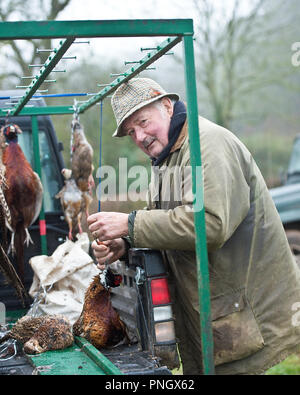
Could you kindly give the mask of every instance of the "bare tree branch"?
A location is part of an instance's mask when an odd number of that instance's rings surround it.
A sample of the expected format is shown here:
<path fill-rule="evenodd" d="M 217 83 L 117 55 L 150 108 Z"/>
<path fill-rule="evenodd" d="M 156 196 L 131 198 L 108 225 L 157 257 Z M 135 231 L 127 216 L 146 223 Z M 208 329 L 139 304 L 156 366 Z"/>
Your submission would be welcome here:
<path fill-rule="evenodd" d="M 36 4 L 29 8 L 23 0 L 8 0 L 6 1 L 1 1 L 0 6 L 0 21 L 8 21 L 13 13 L 19 12 L 25 20 L 32 20 L 32 13 L 37 10 L 38 10 L 40 18 L 46 20 L 55 20 L 61 11 L 63 11 L 68 4 L 72 1 L 70 0 L 51 0 L 50 4 L 48 0 L 37 0 Z M 28 64 L 43 63 L 47 55 L 38 54 L 36 49 L 51 48 L 51 39 L 45 39 L 43 40 L 27 40 L 27 42 L 31 44 L 31 49 L 26 50 L 26 56 L 24 56 L 24 45 L 20 46 L 17 41 L 13 40 L 5 42 L 11 47 L 13 54 L 10 60 L 15 64 L 16 72 L 2 74 L 8 78 L 12 76 L 17 76 L 19 68 L 19 78 L 23 75 L 28 75 L 29 70 L 28 68 Z M 0 52 L 1 54 L 1 47 Z"/>
<path fill-rule="evenodd" d="M 267 55 L 262 58 L 257 57 L 258 50 L 265 54 L 264 49 L 268 49 L 272 38 L 278 37 L 278 29 L 286 28 L 287 21 L 281 22 L 279 27 L 277 17 L 275 26 L 271 22 L 274 15 L 278 17 L 278 8 L 274 11 L 269 0 L 253 0 L 248 2 L 251 6 L 247 14 L 242 6 L 246 3 L 242 0 L 234 0 L 232 8 L 222 7 L 212 0 L 194 0 L 195 11 L 199 22 L 196 28 L 196 39 L 195 43 L 198 68 L 198 82 L 206 91 L 209 102 L 213 111 L 215 121 L 228 128 L 234 118 L 235 110 L 241 94 L 247 94 L 269 84 L 273 84 L 276 79 L 278 80 L 281 72 L 280 67 L 269 77 L 270 66 Z M 250 70 L 252 70 L 255 77 L 251 76 Z"/>

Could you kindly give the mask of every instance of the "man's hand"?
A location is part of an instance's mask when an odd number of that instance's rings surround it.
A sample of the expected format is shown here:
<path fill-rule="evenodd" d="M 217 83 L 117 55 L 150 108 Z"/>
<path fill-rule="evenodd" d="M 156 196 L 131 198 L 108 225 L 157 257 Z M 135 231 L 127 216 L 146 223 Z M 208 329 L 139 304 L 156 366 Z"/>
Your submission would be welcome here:
<path fill-rule="evenodd" d="M 128 235 L 128 214 L 115 212 L 100 212 L 90 215 L 87 219 L 89 229 L 95 239 L 102 241 L 117 239 Z"/>
<path fill-rule="evenodd" d="M 101 244 L 97 244 L 94 240 L 91 246 L 93 250 L 96 259 L 98 263 L 97 267 L 101 270 L 105 270 L 105 261 L 109 264 L 115 261 L 125 254 L 126 248 L 124 240 L 120 238 L 120 239 L 109 240 L 107 241 L 101 242 Z"/>

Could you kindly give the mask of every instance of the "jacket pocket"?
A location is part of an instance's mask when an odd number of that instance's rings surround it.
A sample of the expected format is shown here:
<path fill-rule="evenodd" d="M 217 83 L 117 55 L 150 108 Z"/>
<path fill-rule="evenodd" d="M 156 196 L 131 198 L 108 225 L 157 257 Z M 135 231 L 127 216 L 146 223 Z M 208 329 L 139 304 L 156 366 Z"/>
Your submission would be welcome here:
<path fill-rule="evenodd" d="M 212 300 L 212 324 L 214 343 L 214 357 L 216 366 L 222 364 L 235 361 L 246 357 L 253 354 L 263 348 L 264 341 L 250 306 L 246 299 L 244 291 L 232 294 L 220 296 Z"/>

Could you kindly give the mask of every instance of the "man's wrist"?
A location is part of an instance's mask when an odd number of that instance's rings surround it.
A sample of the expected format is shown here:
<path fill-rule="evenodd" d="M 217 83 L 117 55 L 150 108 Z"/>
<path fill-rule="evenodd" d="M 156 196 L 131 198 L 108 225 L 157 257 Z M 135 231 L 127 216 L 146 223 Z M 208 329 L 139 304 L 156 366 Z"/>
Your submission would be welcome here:
<path fill-rule="evenodd" d="M 125 261 L 128 265 L 129 260 L 128 259 L 128 252 L 131 247 L 131 245 L 128 237 L 122 237 L 121 239 L 123 240 L 124 244 L 124 251 L 123 255 L 118 259 L 121 261 Z"/>

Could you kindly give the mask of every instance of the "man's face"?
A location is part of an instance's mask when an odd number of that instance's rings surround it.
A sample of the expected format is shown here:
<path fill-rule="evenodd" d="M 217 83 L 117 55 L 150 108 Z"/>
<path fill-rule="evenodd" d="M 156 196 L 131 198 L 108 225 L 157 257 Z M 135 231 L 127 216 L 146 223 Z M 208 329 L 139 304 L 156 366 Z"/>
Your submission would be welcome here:
<path fill-rule="evenodd" d="M 170 125 L 170 120 L 173 113 L 173 108 L 171 100 L 166 97 L 161 100 L 161 106 L 153 103 L 150 104 L 133 113 L 129 118 L 125 120 L 122 127 L 126 135 L 129 135 L 138 147 L 149 156 L 152 157 L 157 158 L 168 143 L 168 133 Z"/>

